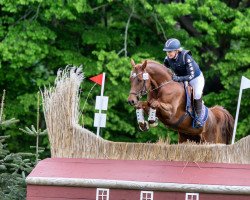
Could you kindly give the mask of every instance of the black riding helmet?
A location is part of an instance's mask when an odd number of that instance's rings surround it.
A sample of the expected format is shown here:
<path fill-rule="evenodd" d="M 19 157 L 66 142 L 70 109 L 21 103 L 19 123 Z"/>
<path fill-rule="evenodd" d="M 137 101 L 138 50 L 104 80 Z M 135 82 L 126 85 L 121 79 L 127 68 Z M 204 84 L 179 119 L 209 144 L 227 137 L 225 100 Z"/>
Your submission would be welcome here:
<path fill-rule="evenodd" d="M 180 41 L 178 39 L 172 38 L 168 40 L 167 40 L 164 46 L 163 51 L 173 51 L 179 49 L 181 46 Z"/>

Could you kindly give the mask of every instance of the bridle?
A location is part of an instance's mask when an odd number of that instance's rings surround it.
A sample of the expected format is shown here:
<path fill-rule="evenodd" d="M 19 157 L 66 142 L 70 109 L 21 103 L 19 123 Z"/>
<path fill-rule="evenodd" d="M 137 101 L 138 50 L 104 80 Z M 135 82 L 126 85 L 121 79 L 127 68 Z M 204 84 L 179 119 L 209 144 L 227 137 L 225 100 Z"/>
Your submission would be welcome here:
<path fill-rule="evenodd" d="M 139 99 L 143 96 L 147 94 L 149 91 L 147 91 L 146 84 L 146 82 L 149 78 L 149 76 L 147 72 L 143 72 L 137 73 L 139 74 L 133 73 L 131 71 L 131 76 L 129 77 L 132 77 L 134 79 L 141 74 L 142 74 L 143 78 L 143 84 L 142 88 L 138 91 L 137 92 L 133 91 L 129 93 L 132 94 L 139 98 Z"/>
<path fill-rule="evenodd" d="M 142 88 L 138 91 L 137 92 L 133 91 L 128 94 L 132 94 L 139 98 L 139 99 L 143 97 L 142 96 L 146 95 L 150 92 L 156 90 L 169 83 L 173 81 L 174 80 L 166 81 L 165 81 L 157 87 L 152 89 L 147 90 L 146 85 L 146 81 L 150 79 L 150 77 L 148 73 L 144 71 L 145 72 L 141 72 L 137 74 L 131 72 L 131 76 L 129 77 L 135 78 L 141 74 L 143 75 L 143 84 Z"/>

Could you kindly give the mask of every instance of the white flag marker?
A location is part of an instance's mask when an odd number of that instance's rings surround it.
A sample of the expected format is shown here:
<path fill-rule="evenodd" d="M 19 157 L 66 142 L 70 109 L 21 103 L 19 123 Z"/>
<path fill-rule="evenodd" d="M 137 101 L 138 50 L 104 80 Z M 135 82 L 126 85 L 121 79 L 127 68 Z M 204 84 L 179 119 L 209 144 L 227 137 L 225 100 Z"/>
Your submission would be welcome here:
<path fill-rule="evenodd" d="M 237 126 L 238 118 L 240 107 L 241 100 L 242 94 L 242 90 L 245 89 L 250 88 L 250 80 L 243 76 L 242 75 L 240 89 L 238 100 L 236 115 L 235 120 L 233 134 L 232 140 L 231 144 L 234 144 L 236 132 Z"/>

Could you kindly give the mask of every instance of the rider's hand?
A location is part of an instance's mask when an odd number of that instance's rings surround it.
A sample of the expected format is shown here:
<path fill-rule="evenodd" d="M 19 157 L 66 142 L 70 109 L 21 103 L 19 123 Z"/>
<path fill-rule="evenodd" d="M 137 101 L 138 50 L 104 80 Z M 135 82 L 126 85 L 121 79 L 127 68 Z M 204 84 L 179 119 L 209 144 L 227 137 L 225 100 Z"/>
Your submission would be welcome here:
<path fill-rule="evenodd" d="M 180 77 L 179 77 L 174 74 L 172 77 L 173 81 L 180 82 Z"/>

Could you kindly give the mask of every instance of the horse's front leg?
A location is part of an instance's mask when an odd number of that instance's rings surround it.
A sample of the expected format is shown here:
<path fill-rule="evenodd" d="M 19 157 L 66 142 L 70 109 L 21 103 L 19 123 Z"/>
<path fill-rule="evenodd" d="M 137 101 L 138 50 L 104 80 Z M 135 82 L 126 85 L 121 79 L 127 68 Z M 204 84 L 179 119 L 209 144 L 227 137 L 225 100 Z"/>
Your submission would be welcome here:
<path fill-rule="evenodd" d="M 146 131 L 150 128 L 149 127 L 148 121 L 145 121 L 144 117 L 144 113 L 147 112 L 148 112 L 148 103 L 145 101 L 141 101 L 137 104 L 136 109 L 136 114 L 137 120 L 139 127 L 140 130 L 142 131 Z"/>
<path fill-rule="evenodd" d="M 168 103 L 164 103 L 160 101 L 158 100 L 160 99 L 151 99 L 149 102 L 149 108 L 150 106 L 148 117 L 149 115 L 148 121 L 151 127 L 152 126 L 157 126 L 158 124 L 158 118 L 156 116 L 156 111 L 157 111 L 159 115 L 160 112 L 162 117 L 163 115 L 164 119 L 171 119 L 173 115 L 173 107 L 172 105 Z"/>
<path fill-rule="evenodd" d="M 149 106 L 148 117 L 148 121 L 150 126 L 152 127 L 156 127 L 158 124 L 158 118 L 156 116 L 156 111 L 157 109 L 160 105 L 159 101 L 158 101 L 155 99 L 150 99 L 152 100 L 148 101 Z"/>

